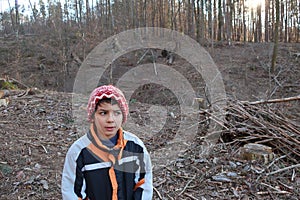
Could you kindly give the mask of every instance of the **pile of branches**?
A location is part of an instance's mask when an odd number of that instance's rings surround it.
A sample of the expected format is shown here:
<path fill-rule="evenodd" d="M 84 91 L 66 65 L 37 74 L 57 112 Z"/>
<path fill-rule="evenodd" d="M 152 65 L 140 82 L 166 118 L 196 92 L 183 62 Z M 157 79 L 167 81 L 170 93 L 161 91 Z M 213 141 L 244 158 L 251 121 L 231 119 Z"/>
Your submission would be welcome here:
<path fill-rule="evenodd" d="M 273 103 L 289 101 L 300 101 L 300 96 L 290 98 L 284 99 L 279 99 L 268 101 L 246 102 L 230 101 L 227 108 L 225 130 L 222 132 L 221 139 L 226 143 L 240 146 L 247 143 L 257 143 L 266 145 L 272 148 L 277 155 L 285 155 L 289 162 L 298 164 L 300 159 L 300 125 L 284 116 L 276 107 L 271 105 Z"/>
<path fill-rule="evenodd" d="M 293 105 L 300 100 L 300 96 L 292 98 L 253 102 L 244 102 L 232 100 L 228 101 L 224 123 L 209 110 L 201 110 L 206 121 L 215 122 L 224 128 L 215 132 L 221 132 L 220 142 L 216 143 L 211 149 L 205 142 L 201 134 L 196 137 L 194 143 L 185 151 L 181 153 L 177 159 L 167 164 L 164 168 L 154 171 L 154 200 L 171 199 L 271 199 L 299 199 L 300 195 L 299 185 L 300 179 L 298 176 L 300 167 L 300 126 L 299 122 L 288 119 L 287 114 L 281 114 L 279 107 L 289 104 Z M 263 144 L 262 146 L 272 147 L 272 151 L 275 155 L 266 161 L 254 158 L 248 159 L 242 157 L 240 151 L 244 145 L 251 143 Z"/>

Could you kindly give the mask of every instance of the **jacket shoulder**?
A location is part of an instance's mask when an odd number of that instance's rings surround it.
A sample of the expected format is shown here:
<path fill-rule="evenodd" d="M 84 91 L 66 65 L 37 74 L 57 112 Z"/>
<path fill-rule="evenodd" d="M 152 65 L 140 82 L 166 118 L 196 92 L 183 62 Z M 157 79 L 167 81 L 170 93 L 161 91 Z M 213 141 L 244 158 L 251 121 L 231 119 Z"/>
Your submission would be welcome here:
<path fill-rule="evenodd" d="M 139 137 L 132 133 L 127 131 L 123 131 L 124 137 L 125 140 L 133 142 L 136 144 L 141 146 L 144 147 L 144 143 L 143 142 Z"/>
<path fill-rule="evenodd" d="M 86 134 L 82 136 L 73 143 L 70 147 L 67 153 L 68 154 L 78 154 L 80 153 L 82 149 L 86 148 L 91 142 L 87 136 L 87 134 Z"/>

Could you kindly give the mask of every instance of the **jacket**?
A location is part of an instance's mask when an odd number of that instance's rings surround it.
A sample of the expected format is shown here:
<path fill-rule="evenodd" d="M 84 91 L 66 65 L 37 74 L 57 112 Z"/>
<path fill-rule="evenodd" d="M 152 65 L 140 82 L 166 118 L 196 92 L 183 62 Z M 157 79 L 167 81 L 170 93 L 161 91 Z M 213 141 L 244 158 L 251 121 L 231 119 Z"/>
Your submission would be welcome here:
<path fill-rule="evenodd" d="M 135 135 L 125 131 L 120 128 L 118 132 L 117 144 L 112 148 L 103 145 L 96 135 L 92 125 L 90 131 L 72 144 L 67 153 L 62 176 L 62 183 L 61 188 L 63 200 L 147 200 L 151 200 L 153 195 L 152 178 L 152 170 L 150 157 L 148 152 L 142 141 Z"/>

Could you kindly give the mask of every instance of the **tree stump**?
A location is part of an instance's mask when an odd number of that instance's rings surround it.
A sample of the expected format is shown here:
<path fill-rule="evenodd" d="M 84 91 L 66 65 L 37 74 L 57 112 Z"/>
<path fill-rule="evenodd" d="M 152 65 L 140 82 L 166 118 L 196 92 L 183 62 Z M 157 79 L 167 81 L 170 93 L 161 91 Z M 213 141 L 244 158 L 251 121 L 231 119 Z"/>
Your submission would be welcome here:
<path fill-rule="evenodd" d="M 266 164 L 270 162 L 274 159 L 274 154 L 271 147 L 265 145 L 252 143 L 248 143 L 250 144 L 245 144 L 244 146 L 240 148 L 240 154 L 241 158 L 246 160 L 253 161 L 251 160 L 261 161 L 265 164 Z"/>

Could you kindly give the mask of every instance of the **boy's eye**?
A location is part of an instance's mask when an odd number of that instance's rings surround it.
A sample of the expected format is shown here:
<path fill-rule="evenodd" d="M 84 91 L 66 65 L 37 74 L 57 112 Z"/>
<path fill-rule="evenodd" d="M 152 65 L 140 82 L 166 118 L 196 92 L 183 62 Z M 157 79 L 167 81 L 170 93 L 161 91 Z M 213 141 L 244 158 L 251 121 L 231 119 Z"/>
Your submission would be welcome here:
<path fill-rule="evenodd" d="M 106 115 L 108 113 L 105 111 L 100 111 L 99 114 L 102 115 Z"/>
<path fill-rule="evenodd" d="M 115 115 L 119 115 L 123 113 L 120 111 L 115 111 L 114 113 Z"/>

